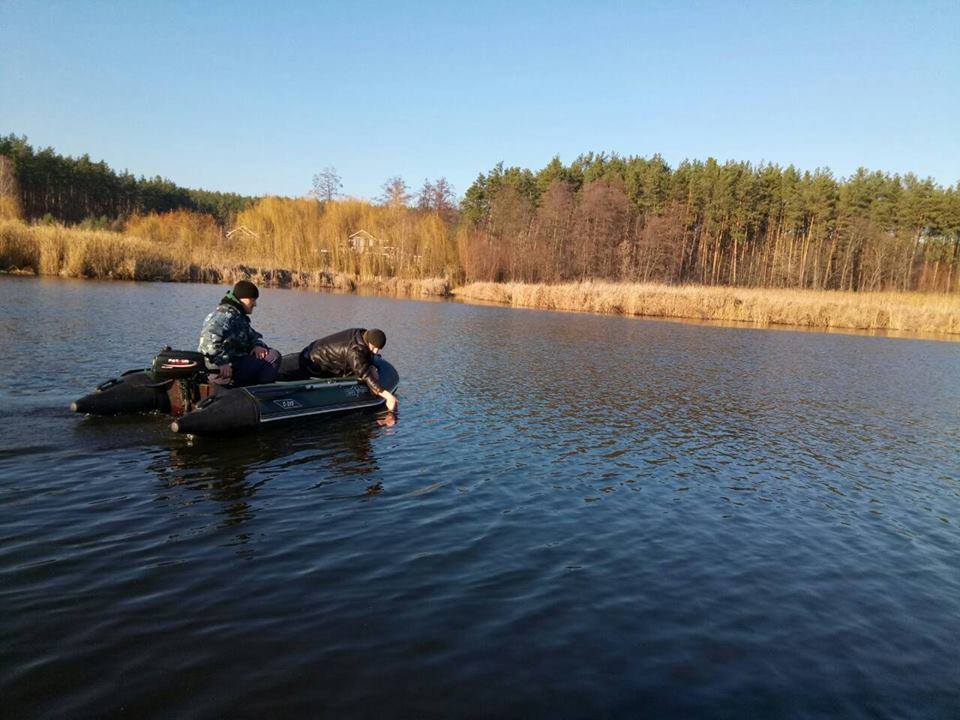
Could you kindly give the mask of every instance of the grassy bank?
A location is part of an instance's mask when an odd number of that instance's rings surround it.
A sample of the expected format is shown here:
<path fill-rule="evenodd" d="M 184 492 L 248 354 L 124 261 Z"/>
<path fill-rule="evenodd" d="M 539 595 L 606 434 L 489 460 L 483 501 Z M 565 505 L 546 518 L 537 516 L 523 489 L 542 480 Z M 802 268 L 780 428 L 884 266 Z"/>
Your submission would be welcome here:
<path fill-rule="evenodd" d="M 374 276 L 354 275 L 328 270 L 293 270 L 275 267 L 252 256 L 241 257 L 224 243 L 163 242 L 128 234 L 51 226 L 33 226 L 14 220 L 0 221 L 0 272 L 80 278 L 231 284 L 241 278 L 250 278 L 259 285 L 269 287 L 351 290 L 361 289 L 382 294 L 412 297 L 450 294 L 450 282 L 443 278 L 385 278 Z"/>
<path fill-rule="evenodd" d="M 509 283 L 473 283 L 454 290 L 453 294 L 461 299 L 540 309 L 580 311 L 668 318 L 744 322 L 761 326 L 782 325 L 845 329 L 881 330 L 960 335 L 960 295 L 905 293 L 863 293 L 799 290 L 762 289 L 586 282 L 555 285 Z"/>
<path fill-rule="evenodd" d="M 84 278 L 229 284 L 246 277 L 265 287 L 358 290 L 403 297 L 444 296 L 452 294 L 466 301 L 492 302 L 519 307 L 703 320 L 744 322 L 761 326 L 782 325 L 840 329 L 885 330 L 960 336 L 960 294 L 872 293 L 591 282 L 550 285 L 513 283 L 472 283 L 453 290 L 450 279 L 381 277 L 321 270 L 295 270 L 279 268 L 246 249 L 242 252 L 212 236 L 201 243 L 189 232 L 181 240 L 151 239 L 148 232 L 138 235 L 51 226 L 28 225 L 16 220 L 0 220 L 0 272 Z"/>

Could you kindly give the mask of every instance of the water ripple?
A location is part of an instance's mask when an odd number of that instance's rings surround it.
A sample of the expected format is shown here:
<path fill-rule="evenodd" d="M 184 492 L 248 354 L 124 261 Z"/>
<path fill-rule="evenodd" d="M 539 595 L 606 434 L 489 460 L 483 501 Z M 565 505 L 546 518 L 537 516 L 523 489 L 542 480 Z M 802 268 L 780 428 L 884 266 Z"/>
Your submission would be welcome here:
<path fill-rule="evenodd" d="M 394 421 L 369 412 L 220 440 L 172 437 L 164 417 L 82 419 L 65 411 L 70 400 L 119 370 L 142 366 L 155 347 L 193 345 L 197 328 L 180 320 L 201 317 L 221 292 L 210 286 L 24 280 L 0 278 L 0 304 L 20 340 L 0 372 L 3 399 L 15 420 L 0 441 L 0 624 L 0 694 L 11 717 L 481 716 L 490 717 L 953 717 L 960 704 L 958 677 L 960 509 L 960 346 L 933 342 L 753 330 L 288 291 L 266 291 L 255 325 L 289 351 L 317 336 L 349 325 L 382 326 L 391 338 L 386 353 L 401 372 L 401 411 Z M 56 311 L 63 331 L 49 334 L 31 318 Z M 10 374 L 39 356 L 50 359 L 27 378 Z M 86 352 L 89 336 L 108 339 L 111 353 Z"/>

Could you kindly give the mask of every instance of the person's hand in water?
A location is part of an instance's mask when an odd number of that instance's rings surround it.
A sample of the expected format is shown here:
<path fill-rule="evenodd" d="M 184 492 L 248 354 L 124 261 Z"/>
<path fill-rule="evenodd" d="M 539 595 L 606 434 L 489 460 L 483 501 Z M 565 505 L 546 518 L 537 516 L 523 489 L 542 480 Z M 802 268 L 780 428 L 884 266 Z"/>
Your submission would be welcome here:
<path fill-rule="evenodd" d="M 386 403 L 387 411 L 394 412 L 398 406 L 398 402 L 395 396 L 389 391 L 383 390 L 381 393 L 381 397 L 385 399 Z"/>
<path fill-rule="evenodd" d="M 382 416 L 377 418 L 377 422 L 379 426 L 386 427 L 393 427 L 396 423 L 396 415 L 389 411 Z"/>

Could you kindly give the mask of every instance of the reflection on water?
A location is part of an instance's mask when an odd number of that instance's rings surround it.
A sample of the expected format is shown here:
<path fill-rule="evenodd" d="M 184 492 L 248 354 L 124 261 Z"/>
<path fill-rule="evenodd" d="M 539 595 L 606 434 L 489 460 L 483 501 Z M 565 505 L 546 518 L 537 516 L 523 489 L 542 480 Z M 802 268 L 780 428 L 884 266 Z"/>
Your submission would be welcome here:
<path fill-rule="evenodd" d="M 379 326 L 388 331 L 387 355 L 401 374 L 401 416 L 367 413 L 305 421 L 233 438 L 191 440 L 170 433 L 165 417 L 79 418 L 66 411 L 69 402 L 120 370 L 144 365 L 159 346 L 194 347 L 200 322 L 223 289 L 207 286 L 0 279 L 3 325 L 18 342 L 5 344 L 0 389 L 9 420 L 0 442 L 0 685 L 4 717 L 735 717 L 954 718 L 960 703 L 960 573 L 960 344 L 749 329 L 267 289 L 257 310 L 257 327 L 284 352 L 346 326 Z M 36 318 L 58 318 L 55 334 Z"/>
<path fill-rule="evenodd" d="M 219 504 L 223 527 L 237 527 L 253 518 L 257 508 L 253 499 L 260 488 L 277 476 L 304 466 L 319 478 L 310 489 L 335 488 L 342 493 L 349 480 L 358 480 L 379 470 L 373 449 L 372 439 L 381 427 L 394 427 L 397 419 L 393 413 L 382 412 L 377 415 L 362 411 L 343 415 L 332 421 L 328 418 L 309 418 L 284 426 L 267 426 L 259 432 L 232 438 L 191 439 L 170 447 L 168 452 L 157 454 L 147 468 L 159 478 L 163 490 L 156 500 L 172 507 L 178 513 L 200 501 L 212 501 Z M 382 482 L 377 482 L 350 494 L 329 494 L 328 499 L 363 499 L 382 491 Z M 235 537 L 244 543 L 249 537 L 242 533 Z"/>

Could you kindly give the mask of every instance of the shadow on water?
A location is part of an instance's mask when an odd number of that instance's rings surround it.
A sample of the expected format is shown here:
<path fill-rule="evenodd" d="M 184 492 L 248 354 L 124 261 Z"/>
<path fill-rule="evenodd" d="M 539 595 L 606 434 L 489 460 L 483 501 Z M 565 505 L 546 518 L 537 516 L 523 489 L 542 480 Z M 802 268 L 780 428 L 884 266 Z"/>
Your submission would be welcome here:
<path fill-rule="evenodd" d="M 327 499 L 363 499 L 378 493 L 381 486 L 379 482 L 365 482 L 361 490 L 342 490 L 343 482 L 349 480 L 372 480 L 380 471 L 374 450 L 374 441 L 384 428 L 395 424 L 395 417 L 386 413 L 355 412 L 329 418 L 312 418 L 263 428 L 258 431 L 233 437 L 211 438 L 176 438 L 154 456 L 146 469 L 155 474 L 161 485 L 159 500 L 191 505 L 201 501 L 211 501 L 219 506 L 220 527 L 237 527 L 252 520 L 261 506 L 255 500 L 258 493 L 270 483 L 279 481 L 294 484 L 297 493 L 330 485 L 340 486 L 337 495 Z"/>
<path fill-rule="evenodd" d="M 235 535 L 231 543 L 246 543 L 249 524 L 268 503 L 286 502 L 295 497 L 307 502 L 366 501 L 382 492 L 382 472 L 375 453 L 376 440 L 398 421 L 392 413 L 362 410 L 330 416 L 307 418 L 263 426 L 257 430 L 233 436 L 198 438 L 176 435 L 169 430 L 170 417 L 161 415 L 80 418 L 73 428 L 74 439 L 92 459 L 134 454 L 146 463 L 142 467 L 159 481 L 154 500 L 186 523 L 184 533 L 230 529 Z M 275 488 L 268 500 L 257 497 L 269 484 Z"/>

